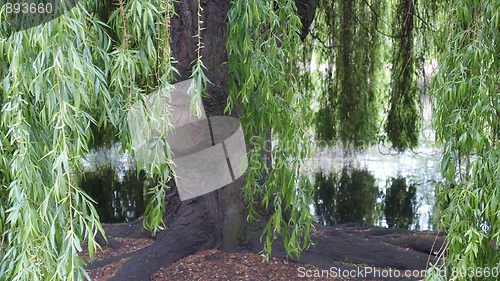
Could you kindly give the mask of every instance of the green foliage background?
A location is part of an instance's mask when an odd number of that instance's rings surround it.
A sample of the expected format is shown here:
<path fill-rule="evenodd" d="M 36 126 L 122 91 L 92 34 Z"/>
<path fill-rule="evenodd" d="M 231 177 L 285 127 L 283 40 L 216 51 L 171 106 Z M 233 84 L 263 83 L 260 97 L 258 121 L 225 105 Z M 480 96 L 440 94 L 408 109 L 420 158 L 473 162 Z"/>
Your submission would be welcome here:
<path fill-rule="evenodd" d="M 499 136 L 500 122 L 500 27 L 499 23 L 500 11 L 500 1 L 456 1 L 444 11 L 442 26 L 436 36 L 436 45 L 439 56 L 439 70 L 435 78 L 432 93 L 435 103 L 435 114 L 434 119 L 437 140 L 443 144 L 444 150 L 441 166 L 446 182 L 441 188 L 441 198 L 448 205 L 443 214 L 444 228 L 448 235 L 447 259 L 445 264 L 448 274 L 445 279 L 460 280 L 498 280 L 491 273 L 500 263 L 498 247 L 500 240 L 500 196 Z M 489 276 L 483 275 L 487 271 L 491 272 Z M 486 270 L 478 273 L 477 268 Z M 444 272 L 445 267 L 439 269 Z"/>
<path fill-rule="evenodd" d="M 361 149 L 375 143 L 379 132 L 380 114 L 381 108 L 380 104 L 384 96 L 384 65 L 386 48 L 389 41 L 376 30 L 386 28 L 378 16 L 386 13 L 387 3 L 375 0 L 372 4 L 362 0 L 354 1 L 321 1 L 316 17 L 313 30 L 307 46 L 316 54 L 315 61 L 318 65 L 318 79 L 316 87 L 320 91 L 318 98 L 320 105 L 316 118 L 316 134 L 318 139 L 328 141 L 341 142 L 345 149 Z"/>

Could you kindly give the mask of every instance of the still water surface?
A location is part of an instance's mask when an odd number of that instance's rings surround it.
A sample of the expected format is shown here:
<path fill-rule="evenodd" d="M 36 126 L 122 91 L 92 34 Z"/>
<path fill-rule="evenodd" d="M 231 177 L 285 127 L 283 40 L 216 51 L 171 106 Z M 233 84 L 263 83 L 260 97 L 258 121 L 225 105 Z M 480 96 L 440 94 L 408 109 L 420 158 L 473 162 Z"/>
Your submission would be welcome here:
<path fill-rule="evenodd" d="M 435 188 L 442 178 L 440 172 L 440 161 L 441 151 L 434 146 L 433 133 L 430 129 L 423 132 L 420 146 L 414 150 L 398 154 L 385 147 L 377 146 L 371 148 L 364 152 L 346 156 L 339 147 L 322 148 L 308 164 L 304 172 L 315 183 L 316 193 L 312 206 L 317 222 L 327 225 L 339 223 L 355 222 L 364 225 L 374 225 L 386 227 L 399 227 L 418 230 L 432 230 L 437 220 L 435 216 Z"/>
<path fill-rule="evenodd" d="M 318 222 L 327 225 L 339 223 L 355 222 L 364 225 L 374 225 L 386 227 L 399 227 L 418 230 L 432 230 L 435 222 L 435 186 L 442 179 L 439 171 L 440 151 L 433 146 L 432 131 L 425 131 L 420 147 L 415 150 L 397 154 L 384 147 L 376 146 L 356 155 L 347 156 L 337 147 L 320 149 L 313 159 L 308 160 L 304 173 L 310 177 L 316 189 L 312 209 Z M 102 221 L 110 223 L 131 221 L 141 216 L 144 210 L 145 202 L 144 194 L 152 183 L 146 180 L 143 175 L 135 170 L 136 163 L 125 153 L 121 153 L 119 144 L 89 154 L 84 164 L 87 171 L 81 179 L 81 185 L 97 203 L 96 207 Z"/>

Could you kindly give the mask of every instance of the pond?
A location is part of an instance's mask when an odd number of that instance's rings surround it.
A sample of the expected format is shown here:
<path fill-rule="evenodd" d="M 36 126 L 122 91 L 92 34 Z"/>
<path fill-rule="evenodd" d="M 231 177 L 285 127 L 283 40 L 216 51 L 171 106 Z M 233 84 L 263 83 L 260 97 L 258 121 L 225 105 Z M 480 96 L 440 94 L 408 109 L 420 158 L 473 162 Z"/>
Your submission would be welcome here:
<path fill-rule="evenodd" d="M 93 151 L 89 154 L 83 164 L 85 171 L 80 178 L 80 185 L 96 202 L 95 206 L 102 223 L 111 223 L 130 222 L 140 217 L 144 211 L 146 199 L 144 195 L 148 188 L 152 187 L 153 183 L 147 180 L 143 172 L 137 173 L 136 164 L 127 153 L 121 153 L 119 143 L 109 147 L 101 148 L 97 151 Z"/>
<path fill-rule="evenodd" d="M 399 154 L 391 153 L 389 149 L 376 146 L 354 156 L 346 157 L 340 148 L 334 147 L 322 149 L 309 161 L 304 173 L 310 177 L 316 189 L 313 203 L 311 207 L 318 223 L 329 225 L 341 223 L 354 222 L 364 225 L 373 225 L 387 227 L 399 227 L 418 230 L 433 230 L 435 222 L 435 186 L 442 179 L 439 171 L 440 151 L 433 146 L 432 131 L 428 130 L 424 134 L 421 144 L 417 149 Z M 84 164 L 86 170 L 81 179 L 82 188 L 97 202 L 96 207 L 102 222 L 112 223 L 133 221 L 143 214 L 145 203 L 144 195 L 152 183 L 145 178 L 143 173 L 137 173 L 135 161 L 126 153 L 120 152 L 120 144 L 89 153 Z"/>
<path fill-rule="evenodd" d="M 317 222 L 326 225 L 353 222 L 363 225 L 373 225 L 385 227 L 397 227 L 418 230 L 432 230 L 437 222 L 436 216 L 435 191 L 436 186 L 442 179 L 440 172 L 440 150 L 434 146 L 432 130 L 425 130 L 423 134 L 420 146 L 413 150 L 398 154 L 385 147 L 376 146 L 355 155 L 346 156 L 339 147 L 322 148 L 308 164 L 304 173 L 309 176 L 315 187 L 316 191 L 314 202 L 311 206 Z"/>

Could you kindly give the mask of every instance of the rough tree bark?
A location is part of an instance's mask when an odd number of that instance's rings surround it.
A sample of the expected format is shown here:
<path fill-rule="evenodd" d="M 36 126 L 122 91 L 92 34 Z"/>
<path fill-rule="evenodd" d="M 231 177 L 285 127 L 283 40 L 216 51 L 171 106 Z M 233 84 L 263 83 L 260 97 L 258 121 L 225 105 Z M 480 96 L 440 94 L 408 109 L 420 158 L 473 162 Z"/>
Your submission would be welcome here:
<path fill-rule="evenodd" d="M 167 194 L 167 213 L 164 219 L 168 229 L 159 233 L 154 244 L 140 252 L 125 263 L 112 280 L 149 280 L 150 276 L 160 268 L 198 251 L 216 247 L 220 249 L 232 251 L 242 251 L 259 248 L 259 241 L 263 225 L 266 221 L 264 217 L 256 222 L 251 224 L 246 221 L 247 214 L 246 205 L 240 193 L 242 185 L 246 184 L 243 177 L 231 184 L 211 193 L 189 200 L 181 202 L 175 188 L 171 188 Z M 226 50 L 227 26 L 227 13 L 230 7 L 230 0 L 202 0 L 204 28 L 203 36 L 204 46 L 202 51 L 203 61 L 207 69 L 207 75 L 211 82 L 207 89 L 207 97 L 203 100 L 206 116 L 222 115 L 227 102 L 228 90 L 228 71 L 225 63 L 228 59 Z M 171 31 L 173 56 L 179 62 L 175 65 L 179 72 L 178 81 L 188 79 L 191 73 L 191 63 L 196 57 L 196 40 L 192 36 L 196 34 L 197 24 L 197 0 L 183 0 L 176 3 L 176 17 L 172 20 Z M 304 23 L 308 26 L 312 20 L 316 6 L 307 4 L 308 0 L 296 0 Z M 121 231 L 126 236 L 136 235 L 143 223 L 135 223 Z M 236 109 L 232 114 L 235 118 L 241 115 Z"/>

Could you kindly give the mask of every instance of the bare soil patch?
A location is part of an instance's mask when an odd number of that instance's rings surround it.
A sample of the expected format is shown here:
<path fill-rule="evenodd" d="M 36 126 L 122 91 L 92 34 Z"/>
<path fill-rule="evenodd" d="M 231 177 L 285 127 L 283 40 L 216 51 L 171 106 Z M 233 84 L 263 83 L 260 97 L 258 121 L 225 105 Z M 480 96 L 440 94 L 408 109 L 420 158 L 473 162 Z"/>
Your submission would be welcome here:
<path fill-rule="evenodd" d="M 273 257 L 267 262 L 257 253 L 258 249 L 248 249 L 240 253 L 222 251 L 217 249 L 202 250 L 161 268 L 151 275 L 149 279 L 154 281 L 175 280 L 185 281 L 200 280 L 208 281 L 271 280 L 420 280 L 423 276 L 409 278 L 376 278 L 372 275 L 357 279 L 348 279 L 344 276 L 336 278 L 324 272 L 333 267 L 343 270 L 352 270 L 364 267 L 371 267 L 381 270 L 386 269 L 403 271 L 414 270 L 425 270 L 429 261 L 434 262 L 436 253 L 443 243 L 444 236 L 434 232 L 419 232 L 397 229 L 387 229 L 376 227 L 363 227 L 353 224 L 348 224 L 329 227 L 317 226 L 312 234 L 315 245 L 302 253 L 299 261 L 289 258 L 278 241 L 273 248 Z M 108 242 L 103 245 L 101 250 L 96 252 L 92 261 L 89 260 L 87 250 L 80 253 L 88 264 L 87 268 L 90 278 L 95 281 L 120 280 L 127 281 L 125 277 L 115 276 L 127 261 L 137 260 L 141 251 L 146 251 L 149 246 L 158 247 L 154 239 L 143 234 L 123 233 L 117 225 L 107 225 Z M 317 272 L 323 272 L 321 277 L 310 276 Z M 142 260 L 146 266 L 155 260 Z M 305 271 L 309 271 L 309 277 L 304 277 Z"/>

